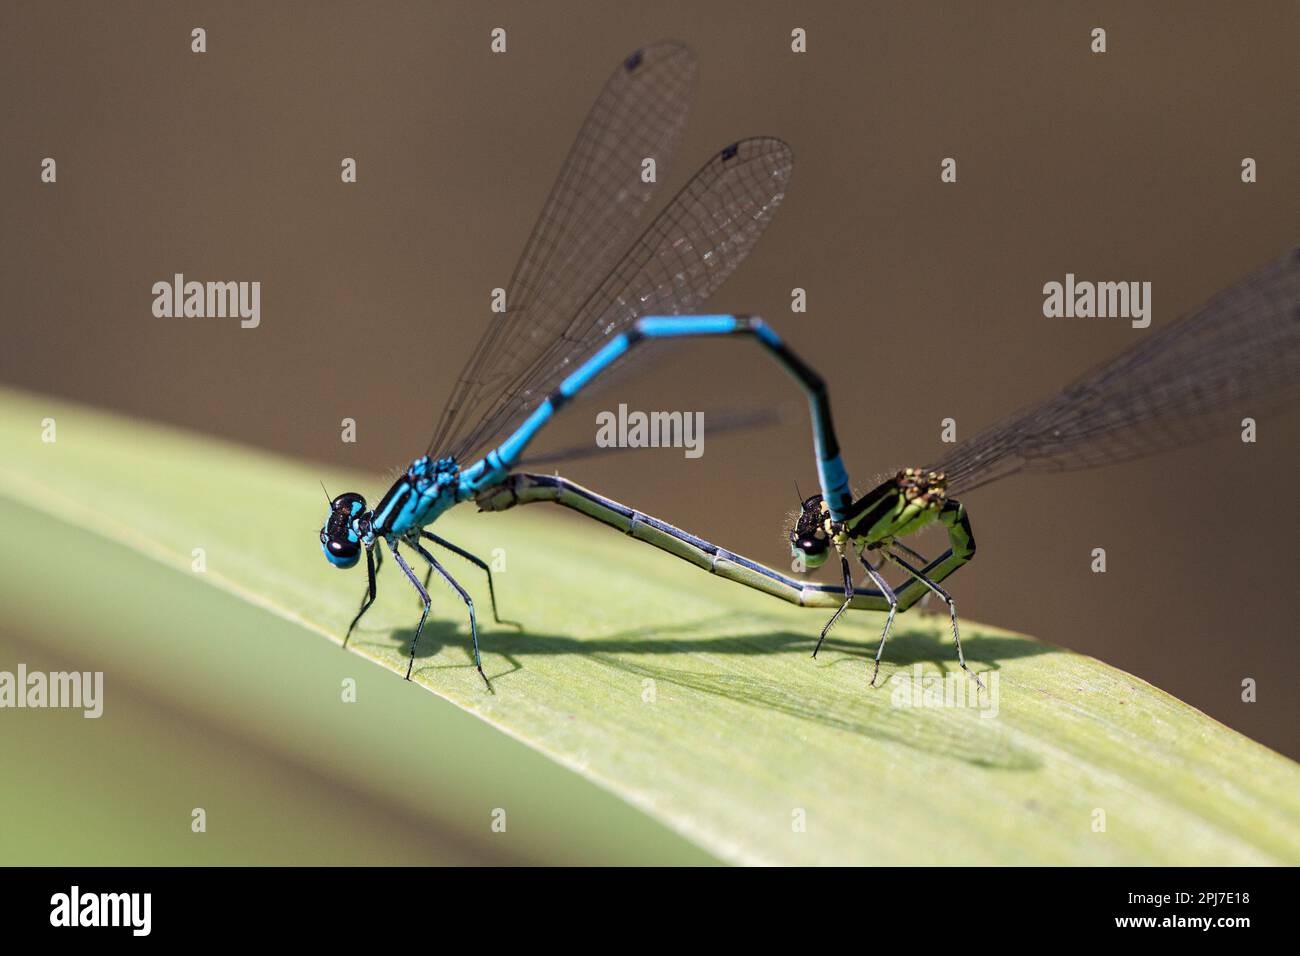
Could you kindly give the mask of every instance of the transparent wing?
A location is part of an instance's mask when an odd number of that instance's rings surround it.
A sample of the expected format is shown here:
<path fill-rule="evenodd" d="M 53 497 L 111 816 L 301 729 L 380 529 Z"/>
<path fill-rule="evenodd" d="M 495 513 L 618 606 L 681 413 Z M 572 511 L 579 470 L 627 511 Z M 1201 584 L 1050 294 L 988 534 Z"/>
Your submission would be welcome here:
<path fill-rule="evenodd" d="M 1012 415 L 969 439 L 930 468 L 947 473 L 949 491 L 956 495 L 1021 470 L 1070 470 L 1116 463 L 1199 441 L 1241 412 L 1268 410 L 1288 398 L 1300 382 L 1300 252 L 1298 248 L 1220 293 L 1196 311 L 1142 339 L 1140 343 L 1092 371 L 1052 398 Z"/>
<path fill-rule="evenodd" d="M 578 133 L 506 289 L 506 312 L 495 318 L 460 374 L 429 447 L 433 454 L 455 443 L 456 437 L 480 421 L 483 398 L 516 379 L 542 349 L 567 326 L 580 305 L 603 278 L 635 234 L 638 221 L 667 172 L 686 125 L 697 73 L 695 57 L 686 46 L 664 41 L 630 55 L 610 76 Z M 657 172 L 650 182 L 643 181 L 643 163 L 653 159 Z"/>
<path fill-rule="evenodd" d="M 774 138 L 753 138 L 731 145 L 713 157 L 671 201 L 589 296 L 575 310 L 565 328 L 549 332 L 548 342 L 530 351 L 533 359 L 506 387 L 494 389 L 477 424 L 448 447 L 431 448 L 431 454 L 452 454 L 463 462 L 497 440 L 531 408 L 548 395 L 577 364 L 589 356 L 601 342 L 624 330 L 638 318 L 650 314 L 674 314 L 698 309 L 747 256 L 771 220 L 786 191 L 794 167 L 790 147 Z"/>

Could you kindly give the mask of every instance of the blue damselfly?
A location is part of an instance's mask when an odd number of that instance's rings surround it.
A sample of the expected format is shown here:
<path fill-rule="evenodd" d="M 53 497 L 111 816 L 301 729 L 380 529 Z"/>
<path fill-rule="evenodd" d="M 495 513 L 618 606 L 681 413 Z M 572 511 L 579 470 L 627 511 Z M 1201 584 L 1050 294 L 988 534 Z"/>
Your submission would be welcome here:
<path fill-rule="evenodd" d="M 322 549 L 333 566 L 350 569 L 365 554 L 369 583 L 343 643 L 373 603 L 385 545 L 420 598 L 424 609 L 411 644 L 408 680 L 430 603 L 426 585 L 435 571 L 456 591 L 468 610 L 475 665 L 482 676 L 473 599 L 421 542 L 431 542 L 486 571 L 494 616 L 499 621 L 490 567 L 485 562 L 425 528 L 454 505 L 479 498 L 494 499 L 536 434 L 559 408 L 641 342 L 662 338 L 740 334 L 755 338 L 815 394 L 822 386 L 759 320 L 728 315 L 670 316 L 698 308 L 746 257 L 773 217 L 793 172 L 791 150 L 778 139 L 763 137 L 739 140 L 712 157 L 638 237 L 634 226 L 664 176 L 682 132 L 694 85 L 695 61 L 689 50 L 677 43 L 659 43 L 632 54 L 615 69 L 579 131 L 506 290 L 506 311 L 487 328 L 457 381 L 425 455 L 417 458 L 372 509 L 358 493 L 335 496 L 320 535 Z M 423 585 L 400 551 L 405 546 L 429 565 Z M 833 487 L 836 456 L 830 455 L 828 473 Z M 652 158 L 657 175 L 642 175 Z"/>

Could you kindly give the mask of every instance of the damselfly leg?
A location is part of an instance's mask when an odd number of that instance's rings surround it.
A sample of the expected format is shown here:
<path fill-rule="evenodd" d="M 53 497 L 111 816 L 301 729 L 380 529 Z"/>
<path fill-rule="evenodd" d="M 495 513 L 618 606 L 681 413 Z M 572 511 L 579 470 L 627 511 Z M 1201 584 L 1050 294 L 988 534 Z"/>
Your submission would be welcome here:
<path fill-rule="evenodd" d="M 422 605 L 422 615 L 411 642 L 410 658 L 406 675 L 406 681 L 410 679 L 419 638 L 428 615 L 431 603 L 427 590 L 423 586 L 411 568 L 399 552 L 397 543 L 393 541 L 390 545 L 395 560 L 419 595 Z"/>
<path fill-rule="evenodd" d="M 856 556 L 869 577 L 888 604 L 887 617 L 875 657 L 871 686 L 875 685 L 883 650 L 891 629 L 894 618 L 898 609 L 898 600 L 893 590 L 875 568 L 865 558 L 861 552 L 856 552 Z M 855 593 L 849 562 L 846 556 L 841 555 L 844 592 L 844 601 L 824 627 L 812 655 L 815 659 L 827 634 L 842 615 L 852 604 Z"/>
<path fill-rule="evenodd" d="M 433 556 L 416 541 L 408 539 L 407 543 L 456 591 L 468 609 L 475 666 L 490 692 L 491 686 L 482 668 L 477 637 L 476 617 L 473 601 L 468 593 Z M 425 605 L 420 624 L 412 641 L 410 659 L 408 666 L 407 678 L 409 681 L 414 660 L 418 638 L 428 612 L 429 602 L 427 591 L 419 585 L 418 581 L 408 567 L 403 563 L 404 570 L 420 592 Z M 401 560 L 394 545 L 394 556 Z"/>
<path fill-rule="evenodd" d="M 867 561 L 862 552 L 858 552 L 857 556 L 860 562 L 873 582 L 889 602 L 889 610 L 875 657 L 873 671 L 870 686 L 875 686 L 883 651 L 891 629 L 898 607 L 898 600 L 893 590 L 879 573 L 879 569 L 873 566 Z"/>
<path fill-rule="evenodd" d="M 483 570 L 487 577 L 490 599 L 494 621 L 498 624 L 511 626 L 517 629 L 522 629 L 522 623 L 510 620 L 503 620 L 499 617 L 495 593 L 492 571 L 488 564 L 473 554 L 426 530 L 421 530 L 420 534 L 422 538 L 427 539 L 461 557 Z M 426 575 L 424 583 L 427 590 L 433 570 L 432 565 Z"/>
<path fill-rule="evenodd" d="M 382 550 L 376 546 L 366 551 L 368 578 L 368 587 L 363 596 L 359 609 L 348 628 L 342 646 L 346 649 L 352 632 L 361 618 L 371 608 L 376 596 L 376 583 L 377 575 L 382 565 Z"/>
<path fill-rule="evenodd" d="M 926 557 L 900 540 L 895 540 L 892 546 L 901 550 L 907 554 L 922 566 L 928 565 L 929 561 Z"/>
<path fill-rule="evenodd" d="M 949 609 L 953 635 L 961 668 L 973 677 L 979 687 L 983 689 L 984 685 L 979 676 L 967 666 L 962 648 L 954 600 L 943 588 L 929 578 L 921 571 L 887 548 L 882 550 L 883 554 L 945 602 Z"/>
<path fill-rule="evenodd" d="M 482 668 L 477 638 L 476 616 L 472 599 L 465 590 L 436 559 L 415 540 L 405 540 L 429 565 L 428 575 L 423 584 L 400 553 L 396 541 L 390 545 L 395 560 L 416 591 L 422 607 L 421 618 L 412 639 L 406 679 L 410 680 L 419 638 L 426 623 L 432 600 L 428 593 L 428 583 L 433 572 L 437 571 L 456 592 L 465 604 L 469 613 L 475 667 L 491 691 L 491 686 Z M 363 597 L 360 609 L 348 629 L 343 646 L 346 647 L 351 634 L 361 618 L 373 604 L 377 593 L 376 580 L 383 561 L 382 547 L 376 542 L 372 549 L 367 549 L 368 587 Z M 494 618 L 498 623 L 520 627 L 516 622 L 502 621 L 497 614 L 494 588 L 490 568 L 481 559 L 441 538 L 426 531 L 420 531 L 421 535 L 474 563 L 487 573 Z"/>
<path fill-rule="evenodd" d="M 815 659 L 829 631 L 838 620 L 851 605 L 854 597 L 854 588 L 850 564 L 846 556 L 841 553 L 842 572 L 844 595 L 844 600 L 823 628 L 811 657 Z"/>

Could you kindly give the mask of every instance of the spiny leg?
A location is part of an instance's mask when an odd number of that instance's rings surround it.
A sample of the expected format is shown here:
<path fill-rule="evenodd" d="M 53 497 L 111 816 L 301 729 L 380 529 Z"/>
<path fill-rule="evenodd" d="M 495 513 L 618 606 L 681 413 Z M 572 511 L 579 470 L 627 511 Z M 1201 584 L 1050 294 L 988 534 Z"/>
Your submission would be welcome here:
<path fill-rule="evenodd" d="M 872 565 L 858 552 L 857 556 L 869 576 L 889 602 L 890 606 L 877 651 L 875 657 L 873 673 L 870 686 L 874 687 L 876 682 L 884 648 L 897 610 L 898 602 L 896 595 L 884 579 Z"/>
<path fill-rule="evenodd" d="M 896 540 L 892 545 L 904 551 L 913 559 L 918 562 L 920 567 L 927 567 L 930 563 L 929 559 L 904 543 Z M 929 615 L 939 613 L 929 603 L 934 596 L 933 592 L 927 590 L 918 603 L 920 613 Z"/>
<path fill-rule="evenodd" d="M 503 621 L 499 616 L 497 608 L 492 572 L 488 564 L 473 554 L 430 532 L 421 530 L 421 536 L 460 556 L 483 570 L 487 577 L 494 621 L 499 624 L 508 625 L 521 629 L 522 625 L 518 622 L 512 621 Z M 428 582 L 428 577 L 426 577 L 426 589 Z"/>
<path fill-rule="evenodd" d="M 850 605 L 854 595 L 854 589 L 849 561 L 842 553 L 841 555 L 844 595 L 844 600 L 832 617 L 826 624 L 822 630 L 812 656 L 814 660 L 828 632 Z"/>
<path fill-rule="evenodd" d="M 410 680 L 419 637 L 421 633 L 429 612 L 431 602 L 427 592 L 413 571 L 400 554 L 396 542 L 392 542 L 390 546 L 395 560 L 408 579 L 418 592 L 423 606 L 421 618 L 411 642 L 411 647 L 406 680 Z"/>
<path fill-rule="evenodd" d="M 892 546 L 901 549 L 914 559 L 919 562 L 922 567 L 929 563 L 929 559 L 904 543 L 904 542 L 895 540 Z"/>
<path fill-rule="evenodd" d="M 953 633 L 960 665 L 969 674 L 973 677 L 979 687 L 983 689 L 984 685 L 979 676 L 967 666 L 961 644 L 954 600 L 947 592 L 918 569 L 912 566 L 891 551 L 885 550 L 887 557 L 892 560 L 943 600 L 949 608 Z"/>
<path fill-rule="evenodd" d="M 377 561 L 373 549 L 367 549 L 366 554 L 367 559 L 368 585 L 367 591 L 363 595 L 360 607 L 348 628 L 342 647 L 346 649 L 352 632 L 361 618 L 374 602 L 376 595 L 376 577 L 382 562 L 382 551 L 380 551 Z"/>
<path fill-rule="evenodd" d="M 430 585 L 433 572 L 433 568 L 430 566 L 426 571 L 423 582 L 426 592 Z"/>
<path fill-rule="evenodd" d="M 475 665 L 488 690 L 492 690 L 491 685 L 482 668 L 477 637 L 476 615 L 472 599 L 465 590 L 433 556 L 416 541 L 408 541 L 410 545 L 429 563 L 432 569 L 437 571 L 452 588 L 458 593 L 468 610 L 471 628 L 471 634 Z"/>

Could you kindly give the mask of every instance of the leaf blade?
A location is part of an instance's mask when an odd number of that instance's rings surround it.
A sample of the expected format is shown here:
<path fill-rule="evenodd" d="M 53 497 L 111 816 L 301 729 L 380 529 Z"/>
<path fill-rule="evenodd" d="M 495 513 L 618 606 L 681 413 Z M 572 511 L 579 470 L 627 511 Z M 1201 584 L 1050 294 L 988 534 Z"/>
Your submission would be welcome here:
<path fill-rule="evenodd" d="M 461 605 L 441 591 L 416 660 L 419 683 L 623 798 L 725 860 L 742 863 L 1268 864 L 1300 862 L 1300 767 L 1128 674 L 1021 636 L 968 623 L 967 655 L 999 683 L 999 714 L 985 718 L 976 709 L 898 707 L 891 687 L 868 691 L 866 661 L 874 650 L 878 617 L 858 614 L 815 661 L 807 659 L 820 619 L 700 573 L 581 519 L 534 511 L 478 516 L 465 507 L 439 522 L 439 533 L 485 558 L 504 547 L 507 569 L 497 584 L 504 617 L 524 620 L 521 634 L 491 624 L 482 575 L 454 557 L 447 564 L 483 608 L 480 642 L 497 694 L 485 695 L 470 662 Z M 187 571 L 194 546 L 206 549 L 207 580 L 312 632 L 338 642 L 364 586 L 363 576 L 338 574 L 319 557 L 315 533 L 325 512 L 313 471 L 264 453 L 35 396 L 0 392 L 0 493 Z M 404 674 L 407 641 L 419 614 L 413 595 L 388 567 L 377 605 L 354 640 L 356 653 Z M 920 665 L 927 674 L 952 666 L 944 622 L 901 616 L 885 677 Z M 57 419 L 58 442 L 40 442 L 40 420 Z M 1105 812 L 1106 831 L 1093 832 L 1096 810 Z M 369 479 L 362 489 L 372 498 L 382 482 Z"/>

